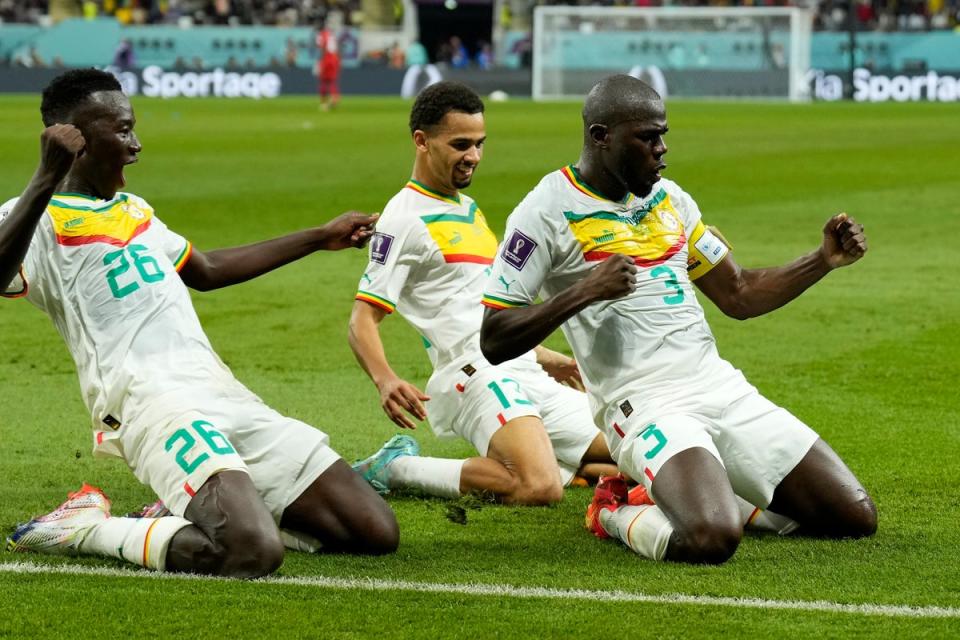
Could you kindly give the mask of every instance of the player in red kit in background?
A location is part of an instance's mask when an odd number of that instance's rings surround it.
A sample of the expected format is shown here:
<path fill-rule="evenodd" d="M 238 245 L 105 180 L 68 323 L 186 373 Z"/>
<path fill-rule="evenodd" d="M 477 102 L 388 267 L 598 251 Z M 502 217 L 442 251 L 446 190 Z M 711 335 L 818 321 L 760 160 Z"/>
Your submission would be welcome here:
<path fill-rule="evenodd" d="M 324 25 L 318 29 L 316 37 L 316 45 L 318 52 L 317 73 L 319 81 L 319 93 L 322 109 L 326 111 L 334 107 L 338 104 L 340 96 L 339 92 L 338 81 L 340 70 L 340 58 L 336 34 Z"/>

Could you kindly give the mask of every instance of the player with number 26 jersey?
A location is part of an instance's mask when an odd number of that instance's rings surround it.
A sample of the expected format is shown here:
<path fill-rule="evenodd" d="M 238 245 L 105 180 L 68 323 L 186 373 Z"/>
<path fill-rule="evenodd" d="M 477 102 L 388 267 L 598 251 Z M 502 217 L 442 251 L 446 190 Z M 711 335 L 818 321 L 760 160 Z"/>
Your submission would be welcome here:
<path fill-rule="evenodd" d="M 200 383 L 205 386 L 214 380 L 236 382 L 215 353 L 201 328 L 185 285 L 176 274 L 189 257 L 193 245 L 163 225 L 147 202 L 133 194 L 118 192 L 110 201 L 79 195 L 55 194 L 38 226 L 18 277 L 5 289 L 4 296 L 22 296 L 48 314 L 64 339 L 77 366 L 83 399 L 91 414 L 98 453 L 118 455 L 112 427 L 147 408 L 147 398 Z M 1 221 L 17 202 L 14 198 L 0 208 Z"/>

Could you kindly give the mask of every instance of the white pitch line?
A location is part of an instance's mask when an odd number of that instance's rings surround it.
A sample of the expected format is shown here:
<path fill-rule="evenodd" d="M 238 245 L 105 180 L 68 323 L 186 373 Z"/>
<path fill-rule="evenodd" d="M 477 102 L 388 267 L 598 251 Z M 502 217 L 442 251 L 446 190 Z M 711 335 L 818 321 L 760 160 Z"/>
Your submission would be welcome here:
<path fill-rule="evenodd" d="M 612 602 L 633 602 L 680 605 L 713 606 L 757 609 L 809 611 L 874 616 L 914 618 L 960 618 L 960 608 L 949 607 L 871 604 L 848 604 L 826 601 L 780 600 L 676 594 L 646 594 L 637 592 L 566 589 L 539 587 L 516 587 L 505 585 L 416 582 L 367 578 L 302 577 L 272 576 L 255 581 L 265 585 L 286 585 L 326 589 L 384 591 L 400 591 L 478 596 L 490 596 Z M 0 563 L 0 573 L 98 576 L 116 578 L 139 578 L 159 580 L 228 581 L 232 579 L 99 566 L 34 564 L 26 562 Z"/>

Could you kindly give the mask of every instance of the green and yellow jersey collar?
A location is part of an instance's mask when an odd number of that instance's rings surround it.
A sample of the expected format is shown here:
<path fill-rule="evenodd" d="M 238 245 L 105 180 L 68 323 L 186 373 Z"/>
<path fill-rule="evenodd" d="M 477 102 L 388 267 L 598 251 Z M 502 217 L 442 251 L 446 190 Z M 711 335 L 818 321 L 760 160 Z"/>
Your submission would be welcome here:
<path fill-rule="evenodd" d="M 414 179 L 410 179 L 406 184 L 405 187 L 432 198 L 453 204 L 461 204 L 460 194 L 451 195 L 440 192 L 429 187 Z"/>
<path fill-rule="evenodd" d="M 571 164 L 562 168 L 561 172 L 567 179 L 575 189 L 595 199 L 608 202 L 614 202 L 621 205 L 628 205 L 634 200 L 635 196 L 629 192 L 619 201 L 613 200 L 603 195 L 591 187 L 585 182 L 577 169 Z"/>

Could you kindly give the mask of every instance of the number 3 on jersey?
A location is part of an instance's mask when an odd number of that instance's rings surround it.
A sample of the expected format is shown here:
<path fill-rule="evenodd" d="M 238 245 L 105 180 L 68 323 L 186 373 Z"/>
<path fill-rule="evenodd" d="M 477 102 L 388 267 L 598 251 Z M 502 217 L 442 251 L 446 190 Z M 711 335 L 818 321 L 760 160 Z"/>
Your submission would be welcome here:
<path fill-rule="evenodd" d="M 651 271 L 650 274 L 652 278 L 657 278 L 661 276 L 666 276 L 664 283 L 667 289 L 672 289 L 675 293 L 663 297 L 663 301 L 669 305 L 674 305 L 683 302 L 685 297 L 684 292 L 677 279 L 675 272 L 667 266 L 661 265 Z"/>
<path fill-rule="evenodd" d="M 120 299 L 139 289 L 140 285 L 135 276 L 123 277 L 130 268 L 131 264 L 127 257 L 127 253 L 132 258 L 134 267 L 139 275 L 139 279 L 148 284 L 164 280 L 165 275 L 156 259 L 146 254 L 148 247 L 138 244 L 133 244 L 119 250 L 105 254 L 103 262 L 106 267 L 114 263 L 119 263 L 106 274 L 107 282 L 114 297 Z M 125 284 L 120 284 L 119 279 L 128 280 L 134 278 Z"/>

